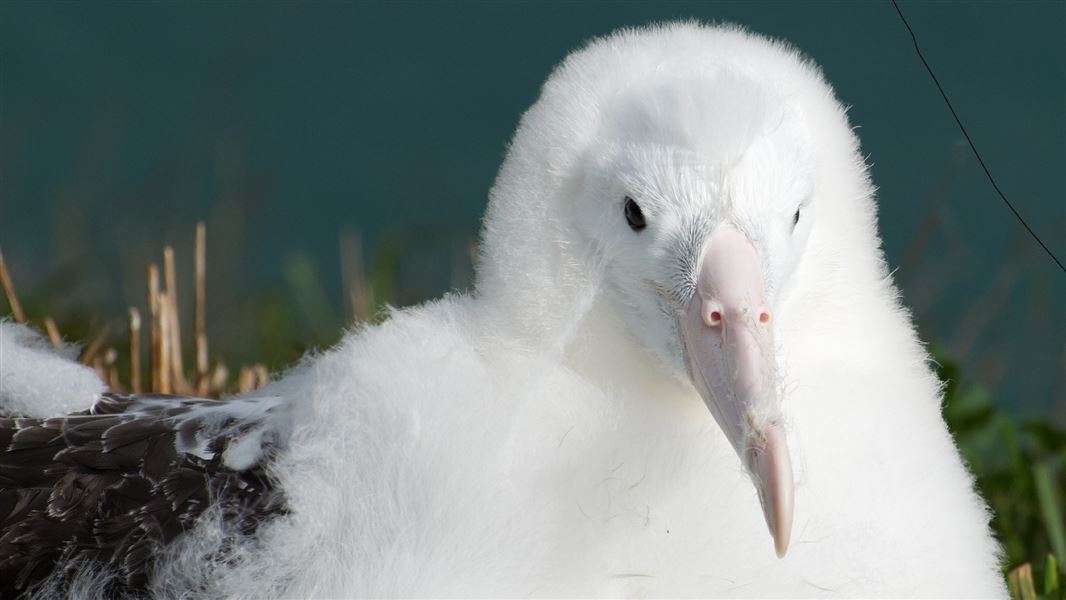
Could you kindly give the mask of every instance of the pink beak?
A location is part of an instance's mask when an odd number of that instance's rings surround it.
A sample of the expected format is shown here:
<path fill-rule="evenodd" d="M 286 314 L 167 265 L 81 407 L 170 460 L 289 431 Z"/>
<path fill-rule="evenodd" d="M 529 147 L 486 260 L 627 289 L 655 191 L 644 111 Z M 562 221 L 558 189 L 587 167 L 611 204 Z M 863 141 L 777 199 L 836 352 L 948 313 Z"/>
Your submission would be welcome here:
<path fill-rule="evenodd" d="M 762 269 L 756 249 L 745 236 L 730 226 L 722 225 L 710 237 L 703 248 L 697 282 L 697 291 L 679 320 L 691 376 L 695 386 L 752 477 L 778 557 L 784 556 L 789 544 L 793 512 L 793 481 L 791 464 L 783 427 L 776 381 L 776 366 L 770 309 L 765 304 Z"/>

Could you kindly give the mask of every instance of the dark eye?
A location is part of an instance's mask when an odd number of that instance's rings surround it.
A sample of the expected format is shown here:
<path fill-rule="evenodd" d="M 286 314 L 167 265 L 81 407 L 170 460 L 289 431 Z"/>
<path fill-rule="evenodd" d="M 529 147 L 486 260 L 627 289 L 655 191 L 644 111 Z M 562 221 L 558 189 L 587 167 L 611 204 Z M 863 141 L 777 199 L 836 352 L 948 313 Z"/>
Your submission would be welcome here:
<path fill-rule="evenodd" d="M 638 232 L 646 228 L 646 223 L 645 218 L 640 208 L 634 200 L 628 196 L 625 198 L 624 213 L 627 221 L 631 229 Z"/>
<path fill-rule="evenodd" d="M 800 210 L 798 207 L 795 213 L 794 212 L 793 221 L 793 230 L 796 226 L 800 218 Z"/>

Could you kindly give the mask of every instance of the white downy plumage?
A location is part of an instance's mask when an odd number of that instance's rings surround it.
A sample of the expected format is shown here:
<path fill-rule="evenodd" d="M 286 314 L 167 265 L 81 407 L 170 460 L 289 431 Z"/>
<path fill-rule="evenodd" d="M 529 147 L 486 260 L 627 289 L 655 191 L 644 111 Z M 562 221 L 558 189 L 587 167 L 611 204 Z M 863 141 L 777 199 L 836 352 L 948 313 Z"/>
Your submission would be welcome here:
<path fill-rule="evenodd" d="M 877 237 L 872 186 L 844 110 L 815 66 L 787 46 L 734 28 L 677 24 L 617 32 L 574 53 L 550 76 L 539 99 L 523 117 L 495 186 L 484 225 L 475 292 L 396 312 L 382 325 L 352 332 L 336 347 L 293 370 L 257 395 L 284 399 L 291 435 L 271 469 L 291 511 L 261 527 L 255 538 L 225 549 L 226 561 L 203 562 L 219 545 L 219 526 L 209 518 L 170 547 L 159 563 L 152 590 L 163 597 L 189 591 L 213 597 L 494 596 L 855 596 L 1004 597 L 986 510 L 940 416 L 940 387 L 887 271 Z"/>
<path fill-rule="evenodd" d="M 91 368 L 75 362 L 77 347 L 68 345 L 56 350 L 49 341 L 28 327 L 6 320 L 0 322 L 0 414 L 32 416 L 54 416 L 85 409 L 107 388 Z"/>

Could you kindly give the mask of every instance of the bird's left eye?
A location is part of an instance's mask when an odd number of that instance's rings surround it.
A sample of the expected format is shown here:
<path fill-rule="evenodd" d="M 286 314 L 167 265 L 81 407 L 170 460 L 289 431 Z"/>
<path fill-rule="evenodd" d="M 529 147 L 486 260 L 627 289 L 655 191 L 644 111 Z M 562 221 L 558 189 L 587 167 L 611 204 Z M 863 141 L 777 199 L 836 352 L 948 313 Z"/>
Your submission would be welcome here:
<path fill-rule="evenodd" d="M 646 223 L 645 218 L 639 206 L 632 198 L 627 196 L 625 199 L 624 212 L 627 222 L 632 230 L 638 232 L 646 228 Z"/>
<path fill-rule="evenodd" d="M 792 226 L 794 230 L 796 227 L 800 218 L 800 208 L 797 208 L 797 209 L 794 214 L 793 219 L 793 224 Z"/>

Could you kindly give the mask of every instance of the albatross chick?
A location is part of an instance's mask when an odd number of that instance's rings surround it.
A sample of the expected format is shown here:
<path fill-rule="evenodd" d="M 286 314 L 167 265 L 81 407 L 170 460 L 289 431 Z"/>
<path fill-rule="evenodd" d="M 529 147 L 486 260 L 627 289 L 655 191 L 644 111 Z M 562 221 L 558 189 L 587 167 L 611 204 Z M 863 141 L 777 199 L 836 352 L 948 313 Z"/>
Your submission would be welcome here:
<path fill-rule="evenodd" d="M 127 592 L 161 597 L 630 596 L 875 596 L 972 597 L 1005 596 L 987 514 L 941 417 L 941 388 L 887 269 L 877 234 L 873 186 L 844 108 L 816 66 L 789 46 L 733 27 L 673 24 L 616 32 L 574 52 L 554 71 L 518 128 L 491 194 L 481 239 L 475 290 L 393 313 L 385 323 L 349 333 L 335 348 L 307 360 L 266 388 L 228 401 L 104 396 L 87 413 L 63 419 L 47 413 L 0 421 L 6 453 L 0 461 L 0 581 L 6 597 L 28 589 L 86 597 Z"/>

